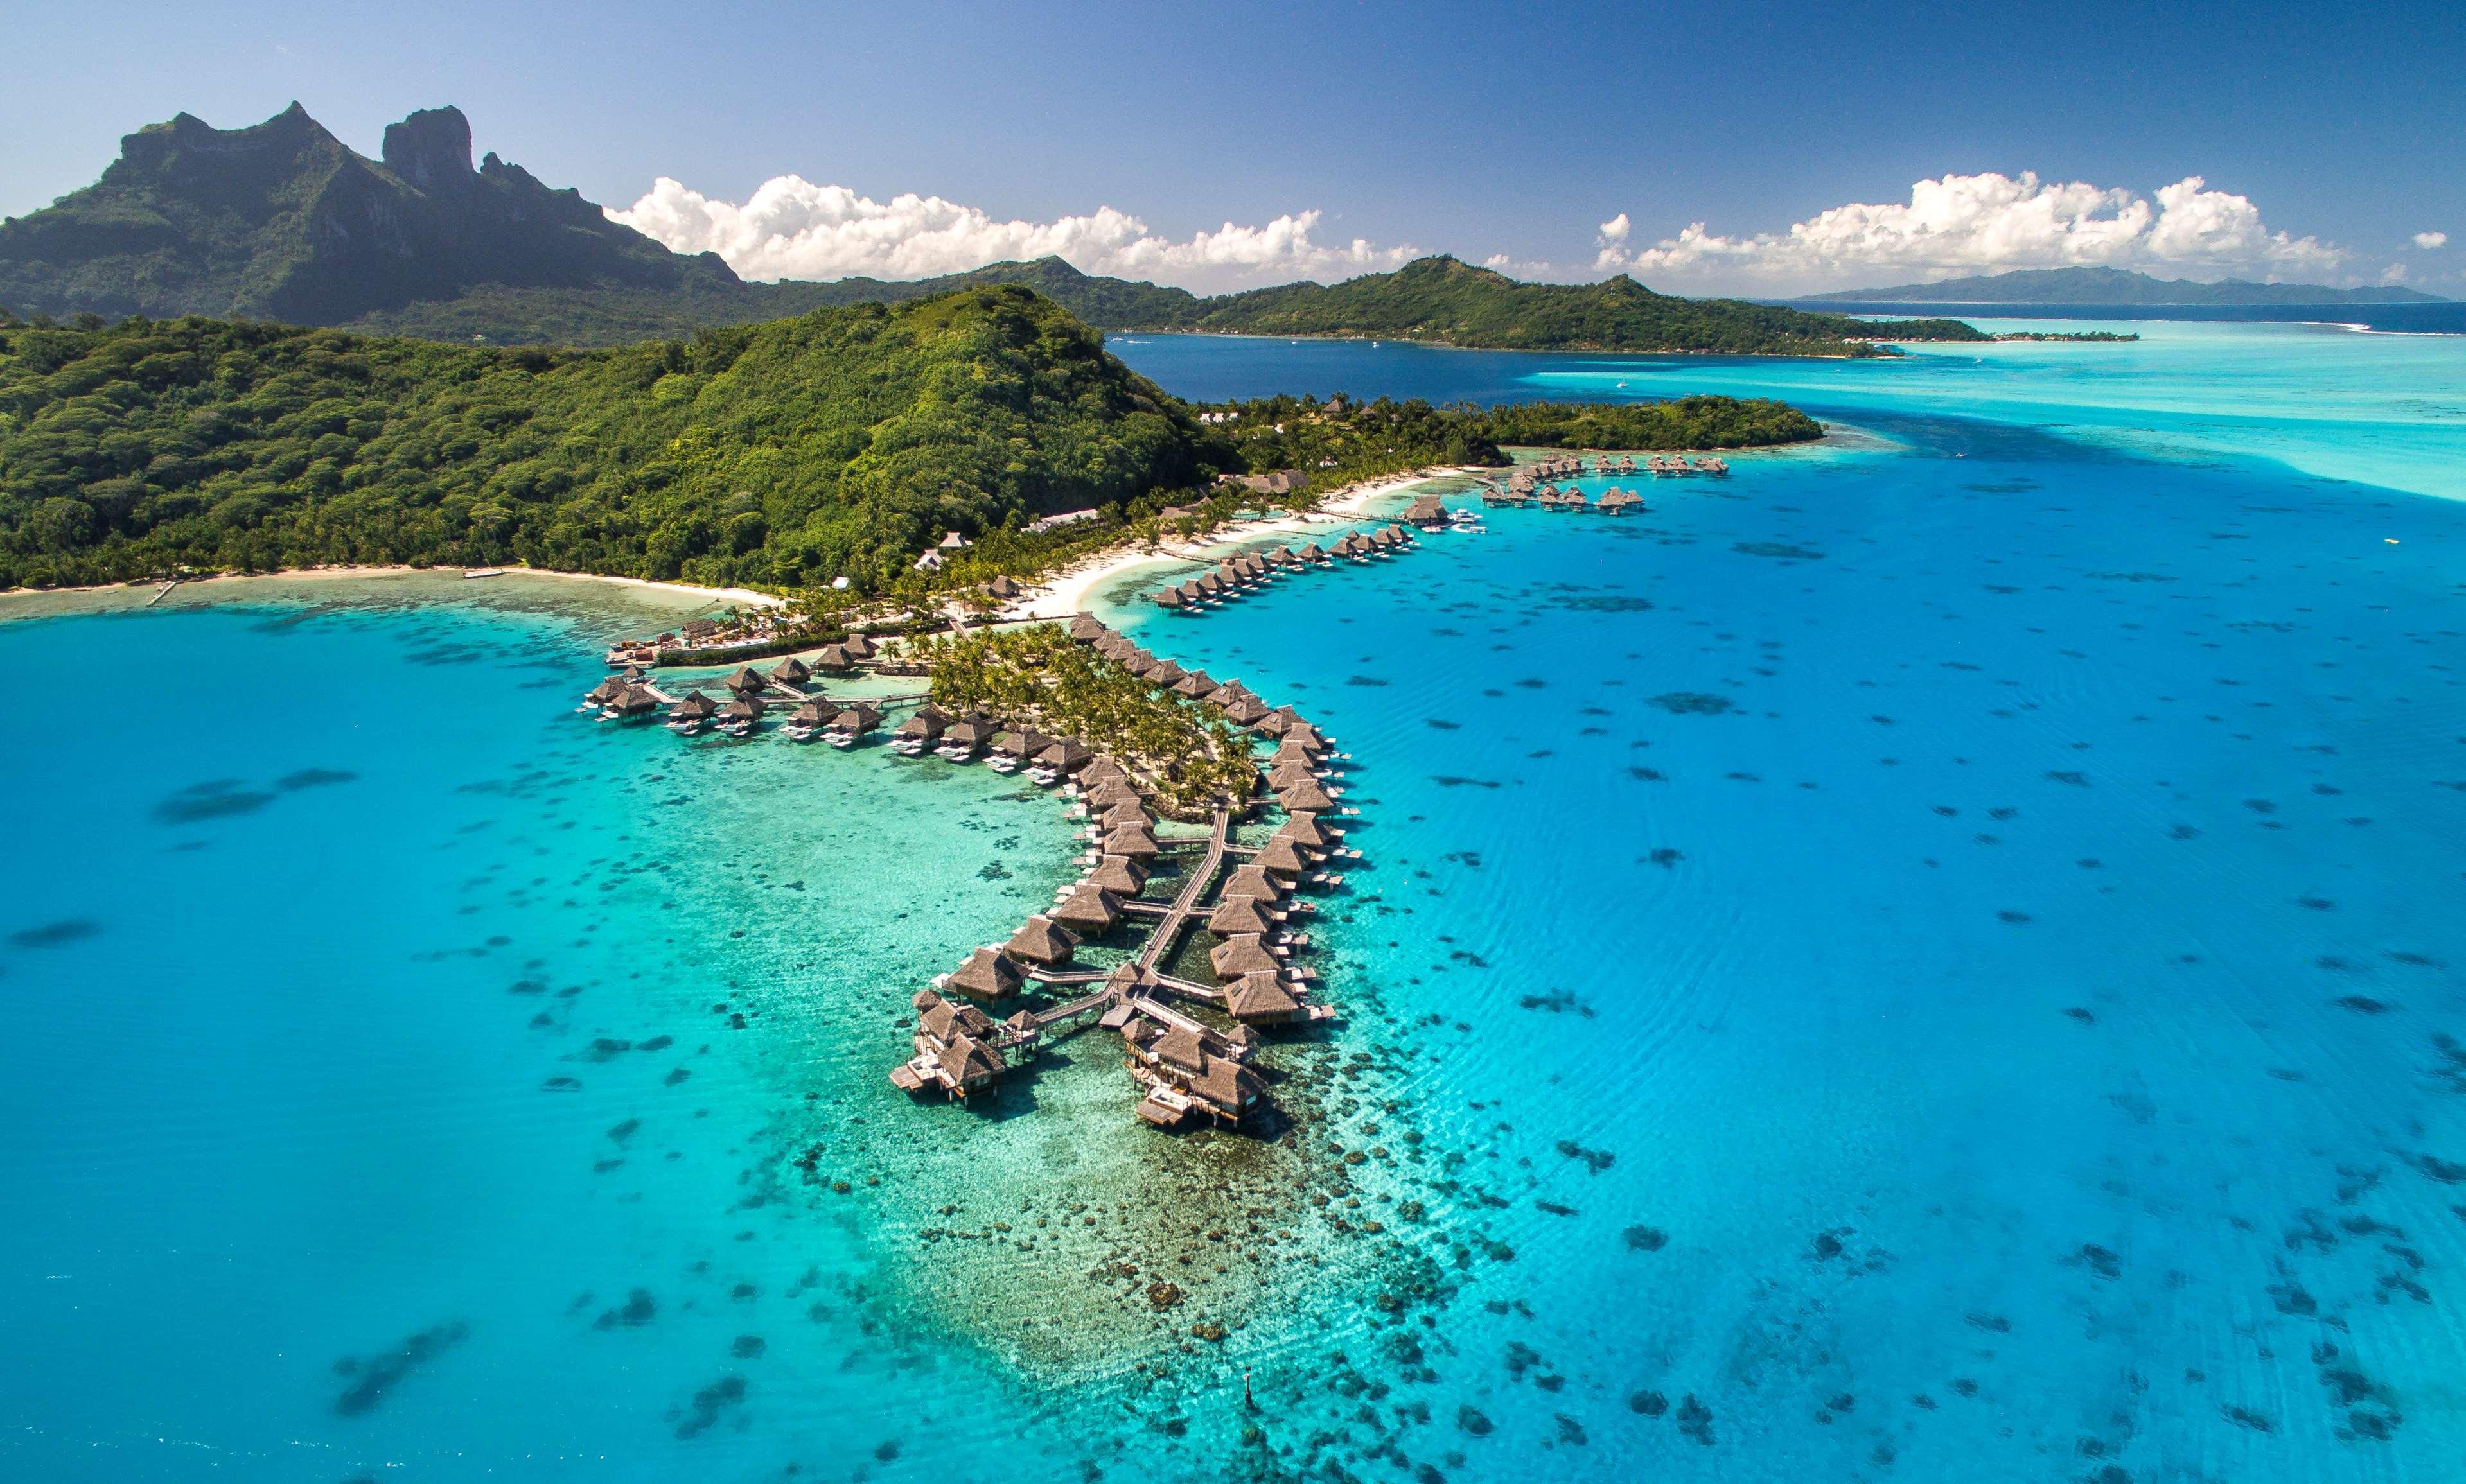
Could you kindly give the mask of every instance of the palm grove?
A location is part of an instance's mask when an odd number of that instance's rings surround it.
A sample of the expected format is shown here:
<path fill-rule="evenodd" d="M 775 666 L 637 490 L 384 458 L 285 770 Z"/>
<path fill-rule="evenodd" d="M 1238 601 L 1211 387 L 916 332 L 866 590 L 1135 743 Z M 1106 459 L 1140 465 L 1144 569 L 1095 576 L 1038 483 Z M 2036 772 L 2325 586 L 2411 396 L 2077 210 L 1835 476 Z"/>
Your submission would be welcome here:
<path fill-rule="evenodd" d="M 1420 402 L 1322 408 L 1298 398 L 1201 410 L 1172 397 L 1104 352 L 1102 337 L 1048 299 L 1008 285 L 817 311 L 802 317 L 602 350 L 502 349 L 199 318 L 56 326 L 0 316 L 0 587 L 92 584 L 178 570 L 261 571 L 331 564 L 526 564 L 567 570 L 797 591 L 846 577 L 852 596 L 1036 569 L 1058 556 L 1208 498 L 1221 474 L 1296 467 L 1319 486 L 1435 463 L 1501 465 L 1501 443 L 1621 448 L 1737 447 L 1818 437 L 1817 424 L 1781 404 L 1708 397 L 1650 405 L 1436 409 Z M 931 579 L 913 571 L 914 557 L 947 530 L 984 538 L 969 560 Z M 1036 516 L 1082 508 L 1102 513 L 1064 537 L 1020 534 Z"/>

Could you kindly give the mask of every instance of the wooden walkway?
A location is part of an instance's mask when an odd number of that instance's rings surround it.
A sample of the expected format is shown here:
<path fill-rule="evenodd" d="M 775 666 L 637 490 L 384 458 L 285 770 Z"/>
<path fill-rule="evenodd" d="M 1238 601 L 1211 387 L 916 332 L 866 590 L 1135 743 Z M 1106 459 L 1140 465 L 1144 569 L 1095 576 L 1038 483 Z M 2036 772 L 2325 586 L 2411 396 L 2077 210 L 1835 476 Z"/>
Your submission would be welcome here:
<path fill-rule="evenodd" d="M 1231 819 L 1230 811 L 1221 806 L 1215 809 L 1208 852 L 1199 868 L 1193 872 L 1134 963 L 1143 974 L 1154 974 L 1157 964 L 1167 959 L 1223 865 L 1228 846 Z"/>

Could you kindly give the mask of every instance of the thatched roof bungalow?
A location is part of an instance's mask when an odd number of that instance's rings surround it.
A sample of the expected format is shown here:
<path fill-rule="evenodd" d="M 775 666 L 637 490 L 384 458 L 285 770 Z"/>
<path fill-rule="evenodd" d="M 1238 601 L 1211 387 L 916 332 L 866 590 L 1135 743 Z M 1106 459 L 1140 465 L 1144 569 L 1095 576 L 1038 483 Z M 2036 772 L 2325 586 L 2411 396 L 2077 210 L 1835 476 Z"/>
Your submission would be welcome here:
<path fill-rule="evenodd" d="M 749 665 L 743 665 L 725 678 L 724 684 L 727 689 L 740 695 L 758 693 L 769 685 L 768 677 L 761 672 Z"/>
<path fill-rule="evenodd" d="M 1302 1017 L 1302 1005 L 1277 973 L 1270 971 L 1251 971 L 1227 984 L 1225 987 L 1225 1010 L 1236 1020 L 1247 1025 L 1283 1024 Z"/>
<path fill-rule="evenodd" d="M 1120 900 L 1110 892 L 1089 881 L 1083 881 L 1049 914 L 1055 922 L 1083 936 L 1098 936 L 1110 931 L 1121 919 Z"/>
<path fill-rule="evenodd" d="M 772 682 L 794 688 L 802 686 L 811 676 L 812 670 L 800 660 L 792 655 L 782 660 L 771 673 Z"/>
<path fill-rule="evenodd" d="M 1229 982 L 1244 973 L 1263 970 L 1275 973 L 1282 965 L 1267 950 L 1261 935 L 1245 934 L 1230 937 L 1210 951 L 1210 963 L 1219 979 Z"/>
<path fill-rule="evenodd" d="M 1153 859 L 1161 853 L 1158 844 L 1147 831 L 1140 829 L 1123 828 L 1108 831 L 1103 837 L 1102 848 L 1105 854 L 1125 856 L 1141 860 Z"/>
<path fill-rule="evenodd" d="M 1093 760 L 1095 753 L 1076 737 L 1055 740 L 1036 754 L 1033 762 L 1064 773 L 1075 772 Z"/>
<path fill-rule="evenodd" d="M 1001 950 L 990 947 L 980 947 L 974 951 L 960 968 L 950 975 L 945 985 L 979 1001 L 988 1003 L 1009 997 L 1018 991 L 1024 978 L 1017 963 Z"/>
<path fill-rule="evenodd" d="M 1261 867 L 1245 864 L 1230 874 L 1221 893 L 1222 898 L 1248 897 L 1267 902 L 1280 901 L 1290 890 L 1289 884 L 1276 877 Z"/>
<path fill-rule="evenodd" d="M 1080 612 L 1069 621 L 1066 631 L 1069 637 L 1075 641 L 1091 643 L 1103 637 L 1111 631 L 1091 613 Z"/>
<path fill-rule="evenodd" d="M 1148 875 L 1136 860 L 1125 856 L 1109 854 L 1102 857 L 1085 883 L 1099 888 L 1120 898 L 1135 898 L 1143 890 Z"/>
<path fill-rule="evenodd" d="M 1231 897 L 1222 901 L 1212 910 L 1205 923 L 1210 931 L 1223 937 L 1265 934 L 1275 930 L 1276 923 L 1269 919 L 1255 897 Z"/>
<path fill-rule="evenodd" d="M 1047 916 L 1030 916 L 1004 947 L 1011 958 L 1051 968 L 1069 962 L 1077 944 L 1077 938 Z"/>
<path fill-rule="evenodd" d="M 1320 812 L 1335 808 L 1335 802 L 1316 781 L 1301 783 L 1277 790 L 1279 803 L 1289 812 Z"/>
<path fill-rule="evenodd" d="M 717 715 L 718 705 L 712 698 L 698 689 L 691 692 L 672 708 L 671 716 L 674 720 L 688 721 L 707 720 Z"/>
<path fill-rule="evenodd" d="M 1275 837 L 1288 838 L 1307 849 L 1325 851 L 1334 845 L 1334 833 L 1321 824 L 1316 814 L 1307 812 L 1295 812 L 1276 831 Z"/>

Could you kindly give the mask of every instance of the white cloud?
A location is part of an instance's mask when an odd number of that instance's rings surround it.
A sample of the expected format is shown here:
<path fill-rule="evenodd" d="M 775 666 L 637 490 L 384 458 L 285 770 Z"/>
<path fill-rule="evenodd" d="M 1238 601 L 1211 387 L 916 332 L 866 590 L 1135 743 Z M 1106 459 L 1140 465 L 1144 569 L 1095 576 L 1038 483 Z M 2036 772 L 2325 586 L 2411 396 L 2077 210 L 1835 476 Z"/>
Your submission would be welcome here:
<path fill-rule="evenodd" d="M 2436 250 L 2446 245 L 2448 238 L 2445 233 L 2431 231 L 2413 233 L 2412 241 L 2417 248 L 2427 251 Z"/>
<path fill-rule="evenodd" d="M 1878 274 L 1927 279 L 2012 269 L 2088 265 L 2269 277 L 2335 273 L 2350 255 L 2339 247 L 2266 230 L 2253 204 L 2244 196 L 2209 189 L 2198 175 L 2157 189 L 2155 203 L 2130 189 L 2045 182 L 2027 172 L 2015 178 L 1994 173 L 1919 181 L 1906 204 L 1851 204 L 1830 209 L 1780 233 L 1735 237 L 1714 233 L 1700 222 L 1648 248 L 1627 247 L 1628 222 L 1624 213 L 1600 229 L 1598 266 L 1674 278 L 1718 278 L 1773 289 L 1875 286 Z"/>
<path fill-rule="evenodd" d="M 998 219 L 983 210 L 936 197 L 903 194 L 885 202 L 787 174 L 763 183 L 743 205 L 707 197 L 663 176 L 632 208 L 606 213 L 681 253 L 716 252 L 741 276 L 756 279 L 831 279 L 856 275 L 905 280 L 958 272 L 999 261 L 1059 255 L 1085 272 L 1212 287 L 1309 277 L 1348 277 L 1394 268 L 1420 255 L 1412 246 L 1379 247 L 1360 238 L 1334 246 L 1312 239 L 1322 214 L 1314 210 L 1282 215 L 1261 226 L 1225 225 L 1180 241 L 1157 235 L 1140 218 L 1110 208 L 1044 222 Z"/>

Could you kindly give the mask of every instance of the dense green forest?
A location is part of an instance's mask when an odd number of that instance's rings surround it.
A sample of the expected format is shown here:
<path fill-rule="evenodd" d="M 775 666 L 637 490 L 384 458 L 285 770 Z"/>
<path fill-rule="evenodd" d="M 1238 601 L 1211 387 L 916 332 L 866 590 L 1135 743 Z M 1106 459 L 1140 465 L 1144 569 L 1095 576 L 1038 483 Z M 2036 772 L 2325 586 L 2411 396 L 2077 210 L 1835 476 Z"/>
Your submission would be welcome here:
<path fill-rule="evenodd" d="M 249 571 L 347 563 L 505 564 L 795 591 L 849 578 L 848 597 L 1024 574 L 1183 507 L 1222 516 L 1260 497 L 1217 487 L 1219 475 L 1295 469 L 1310 481 L 1288 504 L 1352 479 L 1438 464 L 1503 464 L 1502 445 L 1723 449 L 1819 436 L 1817 424 L 1782 404 L 1703 396 L 1658 404 L 1479 408 L 1281 398 L 1199 409 L 1171 397 L 1104 351 L 1099 334 L 1026 289 L 994 286 L 891 305 L 863 304 L 604 351 L 474 346 L 201 318 L 41 326 L 0 315 L 0 587 L 89 584 L 182 569 Z M 914 557 L 948 530 L 978 542 L 935 577 L 913 571 Z M 1046 536 L 1019 529 L 1039 515 L 1087 508 L 1101 517 Z"/>
<path fill-rule="evenodd" d="M 1984 334 L 1958 320 L 1874 321 L 1737 300 L 1693 299 L 1657 294 L 1623 275 L 1597 284 L 1558 285 L 1522 283 L 1444 255 L 1418 260 L 1393 273 L 1363 277 L 1332 286 L 1304 282 L 1206 299 L 1191 328 L 1234 333 L 1411 339 L 1462 347 L 1819 356 L 1891 354 L 1877 340 L 1984 340 Z"/>

